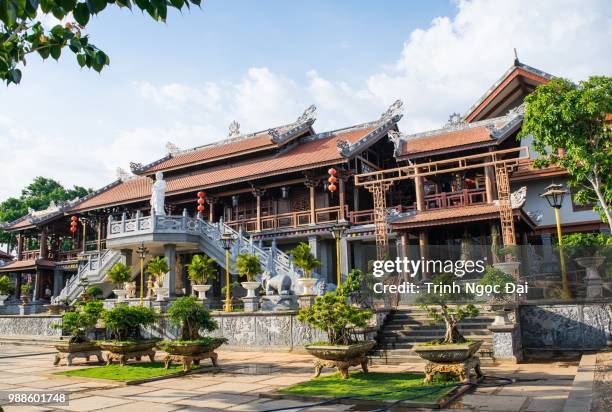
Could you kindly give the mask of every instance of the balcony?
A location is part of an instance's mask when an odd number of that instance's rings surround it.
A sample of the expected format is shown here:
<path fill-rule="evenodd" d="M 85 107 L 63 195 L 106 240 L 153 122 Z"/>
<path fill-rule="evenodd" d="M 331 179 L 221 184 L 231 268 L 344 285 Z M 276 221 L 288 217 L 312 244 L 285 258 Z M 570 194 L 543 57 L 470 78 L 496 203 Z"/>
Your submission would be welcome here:
<path fill-rule="evenodd" d="M 426 210 L 458 207 L 486 203 L 486 193 L 485 189 L 465 189 L 461 191 L 451 192 L 445 192 L 424 196 Z"/>
<path fill-rule="evenodd" d="M 40 258 L 40 249 L 35 249 L 33 250 L 27 250 L 23 251 L 21 257 L 22 255 L 21 260 L 35 260 L 39 258 Z"/>
<path fill-rule="evenodd" d="M 314 222 L 312 222 L 311 214 L 311 210 L 300 211 L 264 216 L 260 217 L 261 226 L 261 230 L 274 230 L 288 228 L 294 228 L 308 226 L 312 224 L 322 224 L 337 223 L 340 219 L 340 206 L 321 208 L 315 210 L 314 215 Z M 258 225 L 258 218 L 251 218 L 229 221 L 225 223 L 237 232 L 241 227 L 244 232 L 253 232 L 257 231 Z M 345 216 L 348 216 L 348 207 L 345 205 Z"/>

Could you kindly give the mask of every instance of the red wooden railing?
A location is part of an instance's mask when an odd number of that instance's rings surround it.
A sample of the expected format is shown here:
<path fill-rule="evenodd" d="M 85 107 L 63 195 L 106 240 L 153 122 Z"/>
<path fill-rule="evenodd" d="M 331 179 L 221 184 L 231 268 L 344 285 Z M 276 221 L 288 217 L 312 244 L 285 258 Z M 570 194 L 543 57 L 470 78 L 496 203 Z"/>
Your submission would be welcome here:
<path fill-rule="evenodd" d="M 290 228 L 306 226 L 311 224 L 311 214 L 310 210 L 300 211 L 264 216 L 261 217 L 261 230 L 270 230 L 286 228 Z M 319 208 L 315 210 L 315 224 L 334 223 L 340 220 L 340 206 L 333 206 L 335 207 Z M 257 230 L 257 218 L 235 220 L 226 222 L 226 224 L 235 230 L 239 230 L 242 226 L 242 231 L 252 232 Z M 345 216 L 348 216 L 348 206 L 345 206 Z"/>

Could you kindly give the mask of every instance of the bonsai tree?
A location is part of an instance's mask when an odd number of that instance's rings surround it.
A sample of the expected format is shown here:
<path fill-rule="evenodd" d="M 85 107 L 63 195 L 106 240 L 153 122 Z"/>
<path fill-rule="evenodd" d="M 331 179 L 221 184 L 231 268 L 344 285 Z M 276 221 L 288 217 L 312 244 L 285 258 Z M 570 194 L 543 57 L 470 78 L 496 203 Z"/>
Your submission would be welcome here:
<path fill-rule="evenodd" d="M 512 295 L 505 292 L 506 288 L 506 284 L 514 284 L 516 281 L 512 275 L 506 273 L 501 270 L 491 266 L 488 266 L 485 270 L 483 277 L 479 280 L 479 285 L 496 287 L 500 288 L 498 293 L 494 292 L 491 295 L 489 301 L 493 304 L 509 303 L 512 299 Z"/>
<path fill-rule="evenodd" d="M 67 330 L 70 336 L 69 343 L 83 343 L 88 341 L 86 334 L 87 332 L 95 327 L 100 317 L 104 310 L 102 302 L 96 301 L 90 301 L 88 302 L 79 302 L 75 311 L 65 313 L 62 317 L 62 323 L 57 323 L 52 325 L 53 328 Z"/>
<path fill-rule="evenodd" d="M 210 312 L 202 306 L 194 296 L 186 296 L 177 299 L 169 307 L 167 313 L 171 321 L 179 327 L 179 339 L 182 341 L 191 341 L 201 339 L 200 330 L 212 332 L 218 328 L 217 322 L 210 316 Z"/>
<path fill-rule="evenodd" d="M 189 279 L 195 284 L 206 284 L 210 279 L 217 280 L 217 271 L 216 262 L 211 258 L 205 255 L 198 255 L 193 256 L 191 263 L 187 265 L 187 270 Z"/>
<path fill-rule="evenodd" d="M 236 266 L 241 276 L 245 276 L 248 282 L 252 282 L 256 280 L 256 276 L 262 273 L 261 263 L 259 257 L 255 255 L 245 253 L 238 256 L 236 260 Z"/>
<path fill-rule="evenodd" d="M 120 304 L 111 309 L 102 313 L 102 317 L 105 327 L 110 329 L 113 337 L 119 341 L 125 341 L 129 339 L 137 340 L 141 338 L 141 332 L 139 328 L 153 324 L 157 320 L 157 315 L 153 309 L 142 306 L 128 306 L 124 304 Z"/>
<path fill-rule="evenodd" d="M 499 262 L 515 262 L 519 260 L 520 254 L 520 247 L 516 245 L 507 245 L 509 246 L 497 247 L 495 251 L 493 251 L 497 253 L 497 257 Z"/>
<path fill-rule="evenodd" d="M 28 295 L 30 292 L 32 288 L 32 284 L 29 282 L 28 282 L 21 285 L 21 294 L 24 295 Z"/>
<path fill-rule="evenodd" d="M 164 275 L 170 271 L 167 258 L 163 258 L 158 256 L 150 260 L 147 266 L 147 271 L 152 274 L 156 278 L 158 285 L 163 285 Z"/>
<path fill-rule="evenodd" d="M 564 251 L 567 251 L 569 256 L 578 258 L 581 257 L 602 256 L 606 257 L 612 248 L 612 236 L 602 233 L 571 233 L 573 234 L 563 235 L 562 243 Z"/>
<path fill-rule="evenodd" d="M 458 329 L 459 323 L 465 318 L 478 316 L 479 312 L 477 308 L 472 304 L 462 305 L 458 303 L 470 299 L 474 296 L 464 292 L 457 292 L 453 293 L 429 293 L 421 294 L 417 300 L 421 303 L 421 307 L 427 309 L 429 316 L 436 322 L 440 322 L 444 321 L 446 328 L 444 338 L 432 341 L 432 343 L 447 344 L 463 343 L 467 341 L 461 334 Z M 451 274 L 445 274 L 434 275 L 431 283 L 435 285 L 445 286 L 452 286 L 456 278 Z"/>
<path fill-rule="evenodd" d="M 86 294 L 93 299 L 96 300 L 102 296 L 104 294 L 103 293 L 102 289 L 96 286 L 92 286 L 87 289 Z"/>
<path fill-rule="evenodd" d="M 371 311 L 357 308 L 348 304 L 346 296 L 333 292 L 329 292 L 324 295 L 316 298 L 312 306 L 303 308 L 298 312 L 297 320 L 304 322 L 317 329 L 324 331 L 327 335 L 328 343 L 332 345 L 349 345 L 357 341 L 354 331 L 356 327 L 365 327 L 372 315 Z"/>
<path fill-rule="evenodd" d="M 13 284 L 8 276 L 4 275 L 0 277 L 0 295 L 10 295 L 14 292 L 14 288 Z"/>
<path fill-rule="evenodd" d="M 314 255 L 312 254 L 310 245 L 304 242 L 300 242 L 295 248 L 290 251 L 290 255 L 292 256 L 292 260 L 295 265 L 303 270 L 305 278 L 311 278 L 313 273 L 314 269 L 320 266 L 320 261 L 316 259 Z"/>
<path fill-rule="evenodd" d="M 132 269 L 124 264 L 119 262 L 114 264 L 107 274 L 109 280 L 119 288 L 124 287 L 124 284 L 132 280 Z"/>
<path fill-rule="evenodd" d="M 354 304 L 361 307 L 371 308 L 373 305 L 373 285 L 375 282 L 374 276 L 370 273 L 366 273 L 358 269 L 352 269 L 349 273 L 345 282 L 336 290 L 336 294 L 344 296 L 350 300 Z"/>

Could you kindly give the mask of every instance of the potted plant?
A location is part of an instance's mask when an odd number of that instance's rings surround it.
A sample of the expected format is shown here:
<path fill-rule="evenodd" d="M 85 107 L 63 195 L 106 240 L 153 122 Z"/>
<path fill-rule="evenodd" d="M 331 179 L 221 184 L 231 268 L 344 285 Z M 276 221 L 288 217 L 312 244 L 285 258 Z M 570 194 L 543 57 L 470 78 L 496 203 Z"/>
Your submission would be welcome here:
<path fill-rule="evenodd" d="M 93 299 L 93 300 L 97 300 L 101 298 L 103 296 L 103 292 L 102 289 L 96 286 L 92 286 L 87 289 L 87 295 Z"/>
<path fill-rule="evenodd" d="M 314 363 L 318 377 L 323 366 L 337 367 L 343 378 L 348 378 L 348 367 L 361 365 L 364 371 L 367 372 L 367 354 L 375 345 L 376 341 L 357 341 L 355 329 L 365 327 L 373 312 L 349 305 L 345 296 L 334 292 L 330 292 L 316 298 L 313 306 L 301 308 L 296 319 L 326 333 L 327 337 L 327 342 L 309 344 L 304 347 L 309 353 L 320 360 Z"/>
<path fill-rule="evenodd" d="M 374 277 L 371 273 L 365 273 L 359 269 L 352 269 L 349 273 L 344 283 L 337 289 L 336 293 L 346 296 L 352 304 L 362 308 L 373 308 L 373 286 L 376 281 Z"/>
<path fill-rule="evenodd" d="M 241 276 L 245 276 L 246 280 L 240 284 L 247 290 L 247 294 L 246 298 L 256 298 L 255 291 L 260 285 L 260 282 L 256 281 L 256 276 L 261 274 L 262 270 L 260 260 L 258 256 L 246 253 L 238 256 L 236 260 L 236 266 Z"/>
<path fill-rule="evenodd" d="M 62 323 L 52 324 L 52 328 L 66 330 L 69 334 L 68 342 L 64 342 L 54 345 L 58 352 L 55 357 L 54 365 L 58 365 L 62 358 L 66 358 L 68 366 L 71 366 L 73 357 L 84 357 L 88 358 L 93 355 L 97 356 L 99 361 L 103 361 L 97 343 L 89 340 L 87 336 L 88 332 L 94 329 L 103 311 L 104 311 L 102 302 L 96 301 L 85 302 L 81 301 L 77 303 L 75 311 L 67 312 L 62 316 Z"/>
<path fill-rule="evenodd" d="M 125 263 L 118 262 L 110 269 L 107 275 L 110 281 L 117 286 L 117 289 L 113 289 L 114 294 L 117 296 L 117 302 L 124 302 L 128 292 L 125 288 L 125 284 L 132 280 L 132 269 L 124 264 Z"/>
<path fill-rule="evenodd" d="M 187 356 L 199 359 L 210 357 L 215 367 L 217 356 L 213 351 L 227 341 L 225 338 L 203 337 L 200 334 L 201 331 L 212 332 L 218 328 L 217 322 L 210 316 L 210 312 L 193 296 L 186 296 L 178 299 L 173 302 L 168 309 L 167 313 L 171 322 L 179 327 L 178 340 L 174 341 L 164 341 L 159 343 L 158 346 L 170 355 Z"/>
<path fill-rule="evenodd" d="M 143 339 L 141 332 L 141 328 L 152 324 L 156 321 L 157 315 L 153 309 L 142 306 L 129 306 L 125 304 L 118 304 L 112 309 L 102 313 L 102 319 L 105 327 L 110 329 L 113 340 L 100 342 L 100 347 L 105 350 L 109 351 L 109 355 L 107 359 L 107 364 L 111 363 L 113 359 L 119 360 L 122 365 L 130 358 L 135 358 L 138 360 L 143 356 L 148 355 L 153 362 L 155 354 L 153 348 L 159 340 L 153 339 Z"/>
<path fill-rule="evenodd" d="M 28 282 L 21 285 L 21 299 L 23 304 L 25 305 L 29 303 L 29 295 L 32 289 L 32 282 Z"/>
<path fill-rule="evenodd" d="M 466 300 L 471 300 L 473 296 L 464 292 L 436 293 L 422 293 L 418 299 L 422 307 L 426 309 L 434 322 L 445 322 L 445 333 L 443 338 L 434 340 L 425 344 L 416 345 L 413 349 L 420 357 L 435 363 L 447 363 L 462 362 L 472 357 L 481 346 L 482 341 L 467 341 L 459 331 L 459 324 L 464 319 L 478 316 L 479 310 L 472 304 L 463 305 L 459 303 Z M 455 279 L 453 275 L 444 273 L 434 276 L 432 280 L 432 284 L 441 285 L 444 291 L 444 286 L 452 286 Z"/>
<path fill-rule="evenodd" d="M 312 288 L 316 282 L 316 279 L 313 279 L 312 276 L 314 269 L 320 266 L 320 261 L 316 259 L 314 255 L 312 254 L 310 245 L 304 242 L 300 242 L 295 248 L 291 250 L 290 255 L 292 256 L 292 260 L 295 265 L 303 270 L 304 276 L 298 279 L 298 282 L 303 289 L 303 295 L 312 295 Z"/>
<path fill-rule="evenodd" d="M 217 280 L 217 269 L 215 260 L 205 255 L 200 255 L 198 254 L 193 256 L 191 263 L 187 265 L 188 276 L 192 283 L 193 288 L 198 294 L 199 299 L 204 301 L 207 299 L 206 292 L 213 286 L 206 283 L 210 280 Z"/>
<path fill-rule="evenodd" d="M 169 289 L 163 286 L 164 282 L 165 275 L 170 271 L 167 258 L 163 258 L 158 256 L 150 260 L 147 266 L 147 271 L 152 274 L 155 278 L 155 292 L 157 296 L 157 301 L 164 301 L 169 292 Z"/>
<path fill-rule="evenodd" d="M 14 291 L 14 287 L 9 277 L 5 275 L 4 275 L 0 277 L 0 306 L 4 306 L 5 302 L 8 298 Z"/>
<path fill-rule="evenodd" d="M 497 326 L 507 325 L 511 323 L 508 317 L 508 313 L 512 308 L 513 295 L 507 292 L 506 284 L 514 284 L 516 281 L 514 277 L 492 266 L 488 266 L 485 270 L 483 277 L 480 280 L 478 284 L 489 288 L 492 292 L 489 296 L 488 300 L 491 308 L 495 313 L 495 319 L 492 325 Z"/>
<path fill-rule="evenodd" d="M 516 245 L 509 245 L 497 249 L 497 254 L 498 262 L 493 264 L 493 267 L 497 268 L 510 275 L 514 275 L 518 273 L 518 269 L 520 265 L 519 257 L 520 255 L 520 248 Z"/>

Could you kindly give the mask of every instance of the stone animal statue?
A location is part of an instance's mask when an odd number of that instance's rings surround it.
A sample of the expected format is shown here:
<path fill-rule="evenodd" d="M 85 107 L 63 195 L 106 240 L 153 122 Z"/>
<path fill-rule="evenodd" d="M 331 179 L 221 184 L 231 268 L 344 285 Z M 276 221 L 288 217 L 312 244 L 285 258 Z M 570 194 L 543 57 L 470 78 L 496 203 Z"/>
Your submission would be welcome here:
<path fill-rule="evenodd" d="M 282 295 L 288 295 L 292 294 L 291 288 L 292 284 L 291 278 L 287 275 L 280 275 L 272 276 L 269 271 L 265 271 L 262 275 L 262 285 L 266 295 L 271 295 L 275 294 Z"/>
<path fill-rule="evenodd" d="M 136 287 L 135 282 L 128 282 L 130 283 L 126 283 L 125 288 L 127 292 L 127 297 L 130 298 L 135 298 L 136 296 Z"/>
<path fill-rule="evenodd" d="M 328 292 L 332 292 L 336 290 L 338 288 L 335 284 L 327 282 L 326 280 L 319 278 L 315 284 L 315 285 L 313 289 L 317 295 L 317 296 L 321 296 Z"/>

